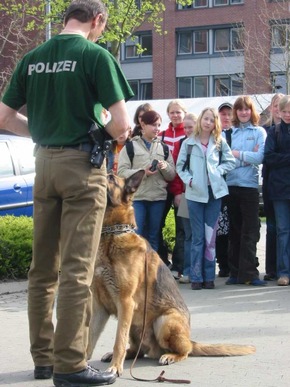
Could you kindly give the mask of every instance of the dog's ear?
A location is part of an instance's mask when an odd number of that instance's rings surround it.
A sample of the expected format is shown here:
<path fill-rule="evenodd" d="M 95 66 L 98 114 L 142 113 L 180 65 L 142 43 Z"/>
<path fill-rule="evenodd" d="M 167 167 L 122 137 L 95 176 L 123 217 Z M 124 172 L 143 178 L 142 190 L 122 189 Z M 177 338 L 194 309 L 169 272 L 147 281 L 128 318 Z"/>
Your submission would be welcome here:
<path fill-rule="evenodd" d="M 140 185 L 145 174 L 145 170 L 139 170 L 128 178 L 126 180 L 125 185 L 126 193 L 129 194 L 133 194 L 137 190 Z"/>

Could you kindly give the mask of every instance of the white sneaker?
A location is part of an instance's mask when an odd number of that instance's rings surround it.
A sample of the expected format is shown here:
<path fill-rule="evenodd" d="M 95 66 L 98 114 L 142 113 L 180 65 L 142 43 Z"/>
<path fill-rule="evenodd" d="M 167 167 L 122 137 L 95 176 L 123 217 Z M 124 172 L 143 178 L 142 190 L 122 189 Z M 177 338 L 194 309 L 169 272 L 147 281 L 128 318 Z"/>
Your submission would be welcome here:
<path fill-rule="evenodd" d="M 181 275 L 178 271 L 172 270 L 171 269 L 171 273 L 173 277 L 177 280 L 180 280 L 178 279 L 182 278 L 182 273 Z"/>
<path fill-rule="evenodd" d="M 179 278 L 179 283 L 186 284 L 186 283 L 190 283 L 190 281 L 189 276 L 185 275 L 183 277 Z"/>

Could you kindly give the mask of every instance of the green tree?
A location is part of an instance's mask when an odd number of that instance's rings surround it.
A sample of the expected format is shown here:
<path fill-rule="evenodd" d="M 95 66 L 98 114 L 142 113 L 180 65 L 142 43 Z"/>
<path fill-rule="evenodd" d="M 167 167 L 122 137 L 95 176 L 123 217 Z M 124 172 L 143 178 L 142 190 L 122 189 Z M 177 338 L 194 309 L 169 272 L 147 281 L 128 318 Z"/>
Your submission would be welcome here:
<path fill-rule="evenodd" d="M 1 19 L 0 34 L 0 95 L 2 95 L 17 62 L 22 55 L 41 42 L 45 40 L 46 36 L 45 32 L 49 26 L 52 35 L 56 34 L 61 28 L 63 17 L 65 10 L 70 3 L 70 0 L 0 0 L 0 15 Z M 104 43 L 110 43 L 112 55 L 119 59 L 121 45 L 139 29 L 145 23 L 149 23 L 157 33 L 167 33 L 162 28 L 163 13 L 166 7 L 166 3 L 173 1 L 177 4 L 185 5 L 192 4 L 193 0 L 103 0 L 109 11 L 108 27 L 101 42 Z M 137 43 L 138 51 L 142 51 L 142 47 Z"/>

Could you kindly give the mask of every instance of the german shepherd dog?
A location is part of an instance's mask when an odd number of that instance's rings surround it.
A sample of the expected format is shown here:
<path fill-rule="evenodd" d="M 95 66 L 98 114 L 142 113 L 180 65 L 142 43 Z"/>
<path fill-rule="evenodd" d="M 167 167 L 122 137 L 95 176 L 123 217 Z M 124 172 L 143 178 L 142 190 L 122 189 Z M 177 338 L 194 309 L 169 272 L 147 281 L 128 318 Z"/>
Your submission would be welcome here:
<path fill-rule="evenodd" d="M 190 340 L 190 315 L 187 307 L 180 293 L 175 280 L 167 267 L 145 239 L 134 232 L 136 226 L 132 199 L 144 176 L 144 171 L 138 171 L 129 178 L 125 179 L 109 174 L 107 178 L 107 187 L 108 201 L 103 225 L 103 229 L 96 262 L 94 279 L 92 285 L 93 299 L 93 313 L 89 331 L 88 359 L 92 355 L 95 345 L 106 323 L 111 315 L 115 315 L 118 319 L 117 330 L 113 352 L 103 356 L 102 361 L 111 362 L 109 370 L 121 376 L 125 359 L 134 359 L 138 351 L 143 330 L 144 303 L 147 302 L 145 332 L 138 357 L 147 356 L 154 359 L 159 359 L 159 364 L 166 365 L 183 360 L 190 356 L 225 356 L 246 355 L 255 352 L 255 347 L 243 345 L 221 344 L 201 344 Z M 125 349 L 129 341 L 129 349 Z"/>

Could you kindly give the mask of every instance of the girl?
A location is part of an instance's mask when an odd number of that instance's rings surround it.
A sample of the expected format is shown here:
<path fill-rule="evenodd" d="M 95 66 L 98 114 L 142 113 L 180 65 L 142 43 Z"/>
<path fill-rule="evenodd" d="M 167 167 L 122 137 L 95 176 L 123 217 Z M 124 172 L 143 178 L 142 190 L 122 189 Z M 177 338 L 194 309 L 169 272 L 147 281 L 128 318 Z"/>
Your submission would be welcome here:
<path fill-rule="evenodd" d="M 186 186 L 185 193 L 187 201 L 192 234 L 191 257 L 190 277 L 192 290 L 200 290 L 202 286 L 206 289 L 213 289 L 215 276 L 215 238 L 217 223 L 221 206 L 221 197 L 228 195 L 228 189 L 223 175 L 235 167 L 235 163 L 229 147 L 221 135 L 221 126 L 219 117 L 217 111 L 211 108 L 205 108 L 198 118 L 197 123 L 193 132 L 193 136 L 183 142 L 177 161 L 177 172 Z"/>
<path fill-rule="evenodd" d="M 182 275 L 179 279 L 179 283 L 189 283 L 190 281 L 189 275 L 190 271 L 190 262 L 191 260 L 190 255 L 192 236 L 190 223 L 189 218 L 182 217 L 182 221 L 184 232 L 184 248 L 183 271 Z M 185 137 L 180 140 L 174 144 L 173 154 L 173 158 L 176 163 L 182 144 L 184 140 L 192 135 L 195 126 L 198 118 L 195 114 L 191 113 L 187 113 L 184 118 L 183 122 L 184 126 Z M 176 202 L 178 197 L 178 208 L 180 203 L 180 199 L 184 190 L 184 186 L 183 182 L 177 174 L 174 180 L 171 184 L 173 190 L 176 192 L 175 201 Z"/>
<path fill-rule="evenodd" d="M 160 230 L 160 238 L 161 236 L 159 254 L 165 263 L 169 266 L 175 279 L 179 279 L 182 275 L 183 270 L 184 250 L 184 231 L 181 217 L 177 217 L 177 213 L 181 195 L 175 191 L 175 186 L 174 182 L 168 184 L 168 192 L 166 204 L 162 222 L 162 229 L 165 225 L 165 221 L 168 213 L 173 205 L 174 209 L 175 231 L 175 244 L 172 255 L 172 266 L 168 260 L 168 252 L 164 244 L 162 230 Z M 173 152 L 174 146 L 181 139 L 185 137 L 184 126 L 184 118 L 187 110 L 182 101 L 178 99 L 171 100 L 167 107 L 167 113 L 170 120 L 168 128 L 160 134 L 160 139 L 166 143 L 171 151 Z"/>
<path fill-rule="evenodd" d="M 249 96 L 240 96 L 235 102 L 233 108 L 233 127 L 231 137 L 231 147 L 236 163 L 236 168 L 228 173 L 227 178 L 227 183 L 229 188 L 228 211 L 230 224 L 229 237 L 228 261 L 230 270 L 230 276 L 226 283 L 227 285 L 242 284 L 246 284 L 256 286 L 265 286 L 266 282 L 259 279 L 259 272 L 256 267 L 256 252 L 260 234 L 259 205 L 258 179 L 259 167 L 263 160 L 264 148 L 266 133 L 265 129 L 259 126 L 258 127 L 259 117 L 252 100 Z"/>
<path fill-rule="evenodd" d="M 276 248 L 276 227 L 275 214 L 274 210 L 273 203 L 269 198 L 268 192 L 269 178 L 269 171 L 265 163 L 263 165 L 262 174 L 263 178 L 262 183 L 262 189 L 263 197 L 264 211 L 266 218 L 266 242 L 265 263 L 265 267 L 266 273 L 263 279 L 267 281 L 272 281 L 276 280 L 276 267 L 277 263 Z M 277 92 L 273 97 L 269 108 L 270 116 L 267 122 L 263 126 L 268 134 L 270 128 L 274 125 L 278 125 L 281 120 L 279 109 L 279 103 L 284 95 Z"/>
<path fill-rule="evenodd" d="M 163 147 L 160 141 L 157 137 L 160 131 L 161 117 L 156 111 L 151 110 L 144 113 L 141 122 L 141 135 L 133 138 L 132 141 L 134 149 L 134 156 L 131 163 L 125 146 L 121 151 L 119 157 L 118 174 L 122 177 L 127 178 L 136 172 L 141 169 L 145 169 L 145 175 L 143 180 L 134 197 L 133 207 L 134 206 L 138 234 L 147 237 L 153 249 L 157 252 L 158 248 L 160 227 L 166 200 L 167 192 L 166 188 L 168 181 L 172 181 L 176 175 L 173 158 L 170 151 L 166 160 L 165 160 Z M 154 159 L 157 161 L 156 169 L 152 168 Z"/>
<path fill-rule="evenodd" d="M 108 153 L 107 166 L 107 170 L 108 172 L 112 171 L 113 173 L 117 174 L 118 163 L 119 155 L 120 152 L 125 145 L 130 139 L 131 128 L 130 130 L 129 128 L 126 132 L 113 141 L 113 143 L 112 147 Z"/>
<path fill-rule="evenodd" d="M 269 170 L 269 181 L 272 182 L 268 186 L 269 199 L 273 201 L 275 213 L 277 236 L 277 267 L 278 285 L 283 286 L 289 285 L 290 271 L 290 181 L 290 96 L 286 95 L 279 101 L 279 108 L 281 119 L 281 124 L 272 127 L 269 131 L 265 147 L 265 155 L 264 159 L 266 165 Z"/>
<path fill-rule="evenodd" d="M 135 126 L 132 133 L 132 137 L 139 136 L 140 136 L 141 132 L 141 119 L 143 114 L 147 111 L 153 110 L 152 106 L 148 103 L 145 103 L 138 106 L 135 112 L 133 120 L 135 125 Z"/>

